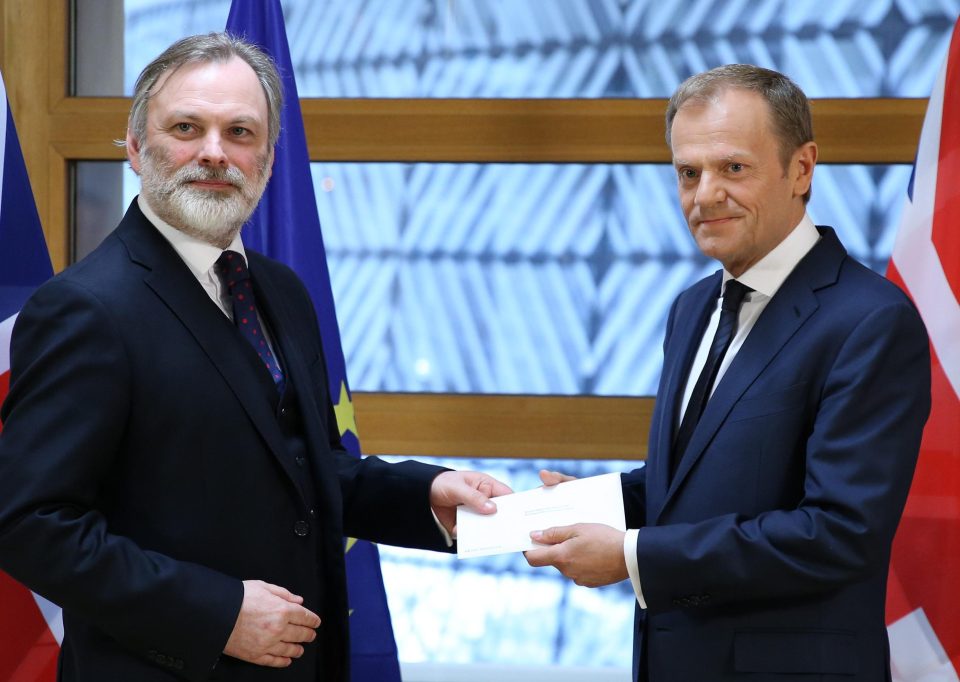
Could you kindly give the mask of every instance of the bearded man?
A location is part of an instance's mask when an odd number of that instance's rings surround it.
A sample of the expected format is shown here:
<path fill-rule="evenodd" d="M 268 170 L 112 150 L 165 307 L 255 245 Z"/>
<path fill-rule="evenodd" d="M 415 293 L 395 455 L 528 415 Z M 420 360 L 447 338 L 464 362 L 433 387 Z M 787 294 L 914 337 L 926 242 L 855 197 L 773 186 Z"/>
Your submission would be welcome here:
<path fill-rule="evenodd" d="M 342 537 L 447 551 L 458 503 L 488 514 L 496 508 L 489 498 L 510 490 L 482 473 L 449 471 L 414 462 L 396 464 L 350 457 L 340 444 L 313 306 L 298 277 L 285 266 L 244 249 L 239 235 L 269 180 L 283 99 L 274 63 L 254 46 L 222 33 L 179 40 L 145 68 L 136 85 L 125 144 L 131 166 L 141 177 L 142 190 L 117 228 L 93 253 L 40 287 L 20 313 L 11 342 L 11 388 L 0 416 L 0 568 L 63 608 L 64 624 L 59 679 L 66 682 L 205 680 L 348 680 L 347 606 Z"/>

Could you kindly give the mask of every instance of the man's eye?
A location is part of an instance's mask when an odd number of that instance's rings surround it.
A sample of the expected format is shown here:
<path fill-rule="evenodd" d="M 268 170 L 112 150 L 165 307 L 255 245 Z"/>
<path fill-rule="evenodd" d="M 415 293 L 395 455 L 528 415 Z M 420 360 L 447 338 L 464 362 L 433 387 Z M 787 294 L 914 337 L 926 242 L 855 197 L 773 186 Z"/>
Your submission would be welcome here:
<path fill-rule="evenodd" d="M 183 133 L 189 133 L 192 129 L 192 125 L 188 123 L 178 123 L 175 127 L 177 131 Z"/>
<path fill-rule="evenodd" d="M 235 126 L 230 129 L 230 134 L 237 137 L 247 135 L 247 129 L 239 126 Z"/>
<path fill-rule="evenodd" d="M 730 164 L 730 170 L 735 173 L 740 173 L 743 169 L 743 164 L 739 163 L 734 163 Z"/>
<path fill-rule="evenodd" d="M 696 179 L 697 175 L 696 171 L 692 169 L 687 168 L 679 170 L 679 176 L 681 180 L 685 180 Z"/>

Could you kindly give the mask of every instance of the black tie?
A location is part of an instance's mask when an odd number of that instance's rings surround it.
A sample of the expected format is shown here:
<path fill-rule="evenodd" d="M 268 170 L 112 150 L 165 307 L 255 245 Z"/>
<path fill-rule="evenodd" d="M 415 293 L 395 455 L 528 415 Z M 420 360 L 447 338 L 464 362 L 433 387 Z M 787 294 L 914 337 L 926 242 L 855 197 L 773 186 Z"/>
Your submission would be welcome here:
<path fill-rule="evenodd" d="M 685 452 L 697 424 L 708 400 L 722 360 L 736 332 L 740 307 L 745 295 L 754 290 L 734 279 L 727 282 L 722 301 L 719 323 L 709 351 L 707 359 L 692 392 L 674 443 L 671 460 L 671 479 Z"/>
<path fill-rule="evenodd" d="M 232 299 L 232 310 L 235 325 L 245 339 L 249 342 L 265 365 L 278 388 L 282 393 L 284 381 L 283 373 L 276 358 L 270 348 L 259 321 L 249 271 L 243 257 L 238 252 L 224 251 L 216 262 L 217 273 L 226 287 Z"/>

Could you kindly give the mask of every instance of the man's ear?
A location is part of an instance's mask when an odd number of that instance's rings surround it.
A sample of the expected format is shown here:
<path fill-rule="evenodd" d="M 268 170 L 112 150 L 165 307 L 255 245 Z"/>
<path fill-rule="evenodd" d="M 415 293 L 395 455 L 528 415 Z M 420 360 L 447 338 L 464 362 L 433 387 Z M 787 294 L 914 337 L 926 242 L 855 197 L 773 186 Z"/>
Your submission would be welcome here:
<path fill-rule="evenodd" d="M 141 154 L 141 146 L 139 141 L 134 136 L 131 130 L 128 127 L 125 140 L 125 146 L 129 162 L 131 167 L 135 173 L 140 174 L 141 164 L 140 156 Z"/>
<path fill-rule="evenodd" d="M 794 175 L 794 195 L 798 197 L 803 196 L 810 188 L 812 183 L 813 171 L 817 161 L 818 155 L 818 148 L 815 142 L 811 141 L 802 145 L 794 152 L 791 169 Z"/>

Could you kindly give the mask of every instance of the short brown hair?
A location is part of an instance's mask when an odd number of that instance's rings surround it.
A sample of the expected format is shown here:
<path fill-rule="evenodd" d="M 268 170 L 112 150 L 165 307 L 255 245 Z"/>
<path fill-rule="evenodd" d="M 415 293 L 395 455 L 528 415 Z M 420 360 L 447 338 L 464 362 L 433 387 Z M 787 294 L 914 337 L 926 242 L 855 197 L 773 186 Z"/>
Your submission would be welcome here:
<path fill-rule="evenodd" d="M 772 129 L 780 144 L 780 155 L 783 168 L 787 168 L 794 151 L 802 145 L 814 140 L 811 113 L 808 99 L 801 89 L 788 77 L 776 71 L 748 64 L 729 64 L 692 76 L 680 85 L 669 101 L 666 113 L 666 141 L 670 146 L 672 124 L 677 113 L 688 101 L 704 102 L 730 89 L 742 89 L 758 93 L 768 104 Z M 809 189 L 803 198 L 806 203 L 810 197 Z"/>
<path fill-rule="evenodd" d="M 224 63 L 235 57 L 242 59 L 251 67 L 261 84 L 267 101 L 269 147 L 273 147 L 280 134 L 280 117 L 283 101 L 282 81 L 272 58 L 255 45 L 224 32 L 190 36 L 175 42 L 143 69 L 136 82 L 128 125 L 135 139 L 142 143 L 146 132 L 148 104 L 154 87 L 163 74 L 174 72 L 185 64 L 220 62 Z"/>

